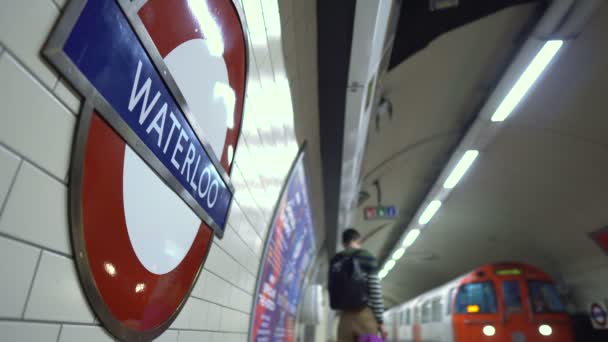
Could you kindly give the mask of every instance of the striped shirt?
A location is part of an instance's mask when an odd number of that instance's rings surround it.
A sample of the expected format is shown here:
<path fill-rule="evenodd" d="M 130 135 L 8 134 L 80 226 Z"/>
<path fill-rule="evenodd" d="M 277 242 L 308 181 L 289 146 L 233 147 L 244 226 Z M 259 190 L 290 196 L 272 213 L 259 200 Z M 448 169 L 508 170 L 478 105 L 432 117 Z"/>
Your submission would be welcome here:
<path fill-rule="evenodd" d="M 358 260 L 362 269 L 365 274 L 368 286 L 368 292 L 369 300 L 368 304 L 374 313 L 376 320 L 381 325 L 383 321 L 384 305 L 382 297 L 382 290 L 380 280 L 378 276 L 378 263 L 376 258 L 366 250 L 362 249 L 348 248 L 338 254 L 351 255 Z"/>

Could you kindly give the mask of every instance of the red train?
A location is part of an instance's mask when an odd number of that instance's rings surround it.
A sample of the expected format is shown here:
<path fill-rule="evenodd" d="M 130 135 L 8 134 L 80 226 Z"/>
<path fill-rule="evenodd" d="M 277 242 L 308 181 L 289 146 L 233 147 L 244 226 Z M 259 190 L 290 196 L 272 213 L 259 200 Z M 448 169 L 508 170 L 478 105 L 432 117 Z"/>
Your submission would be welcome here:
<path fill-rule="evenodd" d="M 417 342 L 431 341 L 452 342 L 535 342 L 539 341 L 556 342 L 574 342 L 572 324 L 553 282 L 546 273 L 530 265 L 519 263 L 501 263 L 485 265 L 442 286 L 419 296 L 386 312 L 385 317 L 390 342 L 412 341 Z"/>

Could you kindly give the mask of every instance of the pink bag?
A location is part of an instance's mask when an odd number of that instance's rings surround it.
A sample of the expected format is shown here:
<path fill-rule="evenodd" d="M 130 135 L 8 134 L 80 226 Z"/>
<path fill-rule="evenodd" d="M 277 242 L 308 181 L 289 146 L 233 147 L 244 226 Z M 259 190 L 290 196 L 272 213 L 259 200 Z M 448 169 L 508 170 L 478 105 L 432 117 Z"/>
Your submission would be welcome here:
<path fill-rule="evenodd" d="M 373 334 L 370 334 L 361 336 L 360 335 L 359 342 L 384 342 L 384 340 L 380 337 L 377 335 Z"/>

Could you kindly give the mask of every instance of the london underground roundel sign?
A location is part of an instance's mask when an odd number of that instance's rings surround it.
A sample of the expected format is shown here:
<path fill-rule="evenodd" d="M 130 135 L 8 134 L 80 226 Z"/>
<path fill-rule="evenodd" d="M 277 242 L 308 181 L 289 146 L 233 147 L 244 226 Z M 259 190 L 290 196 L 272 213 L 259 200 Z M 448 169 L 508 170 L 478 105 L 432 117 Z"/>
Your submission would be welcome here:
<path fill-rule="evenodd" d="M 79 275 L 86 295 L 100 321 L 114 336 L 127 341 L 148 341 L 159 335 L 170 326 L 184 304 L 202 268 L 214 235 L 222 238 L 234 192 L 229 176 L 241 128 L 247 70 L 247 42 L 237 9 L 230 0 L 142 0 L 71 0 L 43 51 L 47 57 L 85 98 L 76 135 L 70 177 L 70 214 L 72 239 Z"/>

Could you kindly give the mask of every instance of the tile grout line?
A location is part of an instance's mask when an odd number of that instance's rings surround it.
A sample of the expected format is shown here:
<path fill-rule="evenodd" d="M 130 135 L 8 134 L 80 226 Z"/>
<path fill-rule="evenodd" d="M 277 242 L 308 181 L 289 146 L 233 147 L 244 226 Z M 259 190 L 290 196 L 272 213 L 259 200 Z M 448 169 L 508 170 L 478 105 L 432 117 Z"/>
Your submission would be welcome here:
<path fill-rule="evenodd" d="M 21 158 L 24 161 L 30 164 L 43 173 L 49 177 L 53 179 L 59 183 L 64 186 L 68 186 L 70 182 L 62 180 L 57 176 L 53 174 L 37 163 L 30 158 L 22 154 L 12 147 L 0 140 L 0 147 L 2 147 Z M 71 160 L 71 155 L 70 158 Z"/>
<path fill-rule="evenodd" d="M 52 94 L 56 96 L 55 92 L 60 82 L 61 78 L 62 77 L 58 77 L 52 89 Z"/>
<path fill-rule="evenodd" d="M 183 331 L 190 332 L 207 332 L 216 333 L 235 334 L 247 334 L 247 332 L 234 331 L 216 330 L 202 329 L 182 328 L 170 328 L 166 330 L 169 331 L 175 331 L 179 332 Z"/>
<path fill-rule="evenodd" d="M 244 216 L 247 221 L 251 226 L 251 227 L 258 237 L 264 241 L 264 240 L 260 235 L 255 228 L 255 226 L 252 222 L 252 221 L 249 217 L 249 215 L 245 215 L 245 213 L 240 204 L 239 203 L 239 207 Z M 249 186 L 247 183 L 247 190 L 249 190 Z M 251 195 L 251 192 L 250 193 Z M 238 201 L 237 202 L 238 204 Z"/>
<path fill-rule="evenodd" d="M 56 92 L 61 83 L 65 83 L 69 86 L 72 87 L 71 86 L 66 79 L 60 76 L 58 79 L 56 84 L 53 90 L 53 94 L 54 96 L 60 103 L 66 109 L 78 120 L 79 116 L 78 113 L 81 109 L 83 105 L 84 101 L 84 97 L 76 90 L 73 91 L 81 97 L 78 99 L 79 103 L 79 110 L 75 111 L 72 111 L 72 110 L 63 99 L 59 97 L 59 96 Z M 68 90 L 69 93 L 70 91 L 69 87 L 64 87 Z"/>
<path fill-rule="evenodd" d="M 35 73 L 26 65 L 21 60 L 8 46 L 4 45 L 6 53 L 10 56 L 16 61 L 18 65 L 26 71 L 29 76 L 33 77 L 36 82 L 46 90 L 53 95 L 52 89 L 46 84 L 42 80 L 39 76 Z M 57 81 L 58 75 L 56 71 L 50 65 L 44 60 L 45 67 L 51 70 L 56 79 L 52 82 L 55 84 Z M 40 57 L 37 53 L 35 57 Z"/>
<path fill-rule="evenodd" d="M 13 236 L 4 232 L 0 232 L 0 237 L 2 237 L 16 241 L 42 250 L 45 251 L 67 258 L 73 261 L 73 256 L 64 252 L 59 251 L 49 247 L 45 246 L 29 241 L 26 240 L 22 238 Z"/>
<path fill-rule="evenodd" d="M 80 326 L 101 327 L 100 325 L 96 324 L 79 322 L 65 321 L 50 320 L 34 319 L 24 319 L 5 317 L 0 317 L 0 322 L 26 323 L 45 324 L 68 325 Z"/>
<path fill-rule="evenodd" d="M 230 257 L 233 260 L 240 266 L 244 268 L 249 274 L 255 277 L 256 276 L 252 271 L 248 269 L 248 267 L 244 265 L 231 254 L 216 242 L 214 244 Z M 254 253 L 253 252 L 254 256 L 259 257 Z"/>
<path fill-rule="evenodd" d="M 240 309 L 233 307 L 227 306 L 227 305 L 216 302 L 213 302 L 207 299 L 202 298 L 194 295 L 190 295 L 190 297 L 200 300 L 207 303 L 216 305 L 222 308 L 223 308 L 238 312 L 248 315 L 251 313 L 243 311 Z"/>
<path fill-rule="evenodd" d="M 248 294 L 254 295 L 253 294 L 248 292 L 240 286 L 233 283 L 229 280 L 228 280 L 217 274 L 215 272 L 208 269 L 204 269 L 208 272 L 221 279 L 225 281 L 229 284 L 238 288 Z"/>
<path fill-rule="evenodd" d="M 63 10 L 60 6 L 55 0 L 51 0 L 51 1 L 55 6 L 59 12 L 59 16 L 61 16 L 63 14 Z"/>
<path fill-rule="evenodd" d="M 231 334 L 246 335 L 248 331 L 235 331 L 219 330 L 199 329 L 188 328 L 185 328 L 181 329 L 166 329 L 169 330 L 174 330 L 188 332 L 193 332 L 214 333 Z"/>
<path fill-rule="evenodd" d="M 28 319 L 4 318 L 0 317 L 0 322 L 24 323 L 45 324 L 51 324 L 59 325 L 61 330 L 65 326 L 77 326 L 96 327 L 106 329 L 102 326 L 97 324 L 77 322 L 73 322 L 50 320 Z M 199 329 L 183 328 L 170 328 L 166 331 L 177 331 L 178 333 L 181 331 L 206 332 L 220 333 L 235 334 L 246 334 L 246 332 L 233 331 L 219 330 Z"/>
<path fill-rule="evenodd" d="M 27 294 L 25 303 L 24 304 L 23 311 L 22 309 L 21 319 L 25 319 L 25 315 L 31 296 L 32 291 L 34 284 L 39 268 L 41 261 L 43 250 L 40 250 L 36 265 L 34 271 L 30 284 Z"/>
<path fill-rule="evenodd" d="M 17 63 L 19 67 L 23 68 L 26 72 L 28 76 L 32 77 L 37 85 L 41 87 L 48 92 L 52 99 L 56 101 L 73 117 L 78 117 L 78 115 L 71 110 L 54 92 L 54 89 L 45 84 L 40 77 L 35 74 L 32 70 L 19 59 L 17 55 L 12 52 L 8 47 L 4 47 L 4 52 L 13 59 Z M 60 77 L 55 69 L 47 63 L 42 63 L 49 69 L 50 69 L 55 76 L 56 77 L 53 88 L 55 88 L 59 81 Z"/>
<path fill-rule="evenodd" d="M 262 16 L 262 20 L 264 23 L 265 34 L 264 34 L 266 42 L 266 51 L 268 55 L 268 60 L 270 64 L 270 68 L 272 71 L 272 75 L 273 81 L 276 85 L 276 78 L 274 66 L 271 49 L 270 48 L 270 42 L 268 36 L 268 27 L 266 21 L 266 13 L 264 9 L 264 5 L 263 5 L 261 0 L 259 2 Z"/>
<path fill-rule="evenodd" d="M 257 253 L 249 246 L 245 240 L 241 235 L 241 234 L 237 232 L 237 231 L 232 225 L 228 224 L 233 232 L 253 254 L 257 256 Z"/>
<path fill-rule="evenodd" d="M 60 342 L 61 337 L 63 329 L 63 326 L 65 325 L 61 324 L 60 327 L 59 332 L 57 338 L 57 342 Z"/>
<path fill-rule="evenodd" d="M 3 215 L 5 209 L 8 204 L 9 198 L 10 198 L 15 184 L 19 173 L 23 164 L 23 159 L 20 159 L 8 189 L 4 200 L 0 205 L 0 222 Z M 19 157 L 19 154 L 15 156 Z"/>

